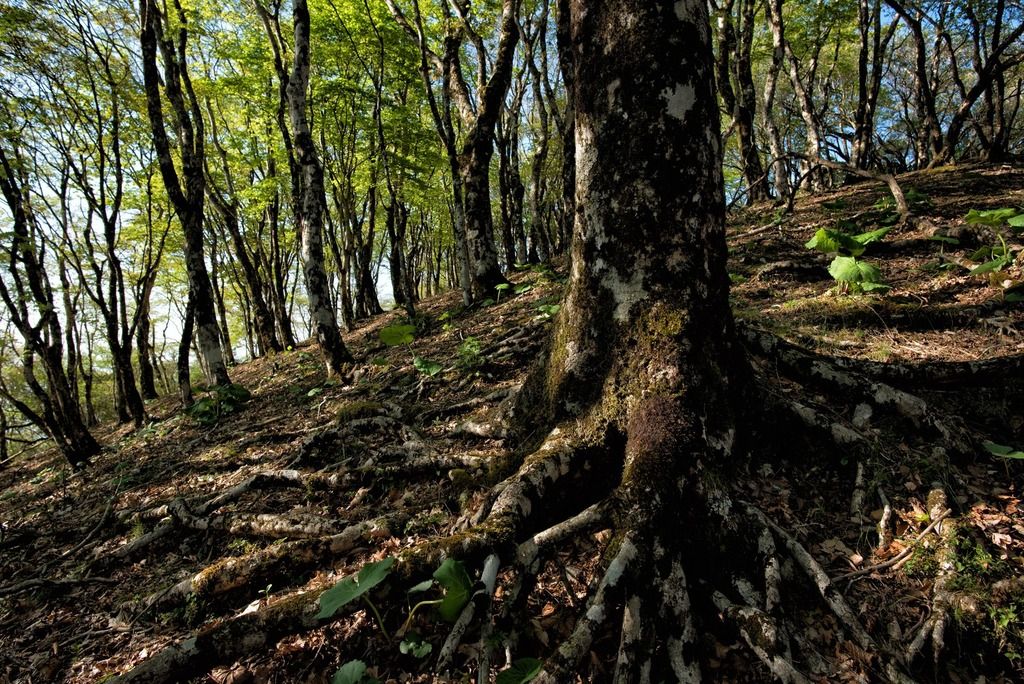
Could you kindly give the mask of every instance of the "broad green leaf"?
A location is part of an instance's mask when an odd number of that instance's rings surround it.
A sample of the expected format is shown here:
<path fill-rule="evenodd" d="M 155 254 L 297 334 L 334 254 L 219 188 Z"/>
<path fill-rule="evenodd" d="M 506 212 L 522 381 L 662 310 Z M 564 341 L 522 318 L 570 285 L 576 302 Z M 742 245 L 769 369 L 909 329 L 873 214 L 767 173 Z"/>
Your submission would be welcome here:
<path fill-rule="evenodd" d="M 837 256 L 830 265 L 828 270 L 835 280 L 863 285 L 864 283 L 879 284 L 883 282 L 879 269 L 873 264 L 848 256 Z"/>
<path fill-rule="evenodd" d="M 891 289 L 891 286 L 885 283 L 877 282 L 862 282 L 858 284 L 862 291 L 868 293 L 873 292 L 882 293 Z"/>
<path fill-rule="evenodd" d="M 1000 208 L 989 210 L 979 210 L 973 209 L 969 211 L 965 218 L 966 222 L 970 224 L 979 224 L 996 227 L 1001 226 L 1009 220 L 1016 217 L 1021 214 L 1020 210 L 1013 208 Z"/>
<path fill-rule="evenodd" d="M 529 284 L 526 284 L 518 286 L 514 289 L 515 294 L 523 294 L 528 292 L 532 290 L 533 286 Z"/>
<path fill-rule="evenodd" d="M 397 346 L 409 344 L 413 341 L 416 328 L 414 325 L 404 324 L 397 324 L 380 329 L 378 335 L 381 341 L 388 346 Z"/>
<path fill-rule="evenodd" d="M 336 671 L 332 679 L 332 684 L 362 684 L 366 675 L 367 667 L 364 662 L 358 660 L 354 660 L 346 663 Z"/>
<path fill-rule="evenodd" d="M 500 292 L 506 291 L 510 289 L 511 289 L 512 285 L 509 283 L 502 283 L 496 286 L 495 285 L 495 289 Z"/>
<path fill-rule="evenodd" d="M 815 234 L 804 246 L 809 249 L 814 249 L 827 254 L 840 253 L 852 256 L 860 256 L 865 250 L 866 243 L 877 239 L 889 230 L 884 228 L 857 236 L 851 236 L 843 232 L 827 228 L 821 228 Z"/>
<path fill-rule="evenodd" d="M 1001 445 L 987 440 L 983 442 L 983 447 L 992 454 L 1004 458 L 1024 460 L 1024 452 L 1014 449 L 1013 447 Z"/>
<path fill-rule="evenodd" d="M 1024 211 L 1023 211 L 1017 215 L 1008 219 L 1007 220 L 1008 225 L 1016 229 L 1024 229 Z"/>
<path fill-rule="evenodd" d="M 968 275 L 980 275 L 995 272 L 1000 270 L 1008 264 L 1008 260 L 1004 257 L 1000 257 L 984 263 L 970 270 Z"/>
<path fill-rule="evenodd" d="M 853 236 L 853 240 L 864 246 L 880 239 L 886 235 L 891 229 L 890 227 L 884 227 L 871 231 L 870 231 Z"/>
<path fill-rule="evenodd" d="M 349 575 L 321 594 L 319 598 L 320 610 L 317 615 L 317 619 L 329 618 L 335 614 L 337 610 L 363 595 L 383 581 L 388 575 L 395 562 L 393 556 L 377 562 L 368 563 L 362 567 L 357 574 Z"/>
<path fill-rule="evenodd" d="M 442 618 L 449 622 L 453 622 L 457 619 L 463 608 L 469 599 L 472 583 L 463 564 L 459 561 L 448 557 L 433 575 L 434 579 L 446 590 L 443 600 L 438 606 L 438 610 Z"/>
<path fill-rule="evenodd" d="M 496 684 L 525 684 L 533 680 L 540 672 L 542 668 L 542 661 L 532 658 L 521 658 L 513 662 L 509 668 L 499 673 L 496 678 Z"/>
<path fill-rule="evenodd" d="M 413 366 L 420 372 L 428 376 L 432 376 L 436 375 L 443 370 L 443 366 L 436 362 L 420 357 L 414 357 Z"/>

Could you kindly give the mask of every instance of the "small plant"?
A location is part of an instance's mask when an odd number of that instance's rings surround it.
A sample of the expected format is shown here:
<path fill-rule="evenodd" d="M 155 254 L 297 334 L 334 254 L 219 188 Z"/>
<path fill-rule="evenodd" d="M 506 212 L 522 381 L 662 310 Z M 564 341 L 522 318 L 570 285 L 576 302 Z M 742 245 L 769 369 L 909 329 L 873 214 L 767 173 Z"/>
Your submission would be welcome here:
<path fill-rule="evenodd" d="M 510 667 L 498 674 L 495 680 L 496 684 L 526 684 L 536 678 L 542 668 L 542 661 L 532 658 L 522 658 L 513 662 Z"/>
<path fill-rule="evenodd" d="M 442 598 L 422 600 L 413 607 L 399 632 L 406 633 L 412 624 L 412 620 L 420 608 L 434 606 L 443 620 L 450 623 L 454 623 L 470 599 L 472 584 L 464 565 L 458 560 L 447 558 L 433 574 L 433 578 L 424 581 L 410 588 L 407 593 L 411 596 L 429 591 L 437 584 L 444 590 Z"/>
<path fill-rule="evenodd" d="M 461 368 L 471 370 L 479 367 L 483 362 L 483 358 L 481 352 L 481 345 L 478 339 L 472 336 L 468 336 L 460 344 L 457 351 L 458 357 L 457 365 Z"/>
<path fill-rule="evenodd" d="M 358 598 L 363 598 L 367 605 L 372 611 L 382 631 L 387 635 L 387 631 L 377 608 L 365 594 L 385 580 L 390 573 L 395 561 L 394 556 L 379 561 L 365 564 L 358 573 L 347 576 L 320 595 L 319 600 L 320 610 L 317 615 L 317 619 L 330 618 L 342 607 Z"/>
<path fill-rule="evenodd" d="M 412 655 L 417 658 L 422 658 L 428 655 L 432 651 L 433 645 L 424 639 L 418 634 L 414 632 L 410 632 L 399 644 L 399 650 L 404 655 Z"/>
<path fill-rule="evenodd" d="M 868 245 L 883 238 L 891 229 L 885 227 L 856 235 L 850 235 L 838 230 L 823 228 L 819 229 L 805 247 L 827 254 L 835 255 L 828 269 L 829 273 L 845 291 L 862 292 L 866 293 L 887 291 L 891 287 L 883 281 L 880 270 L 873 264 L 859 258 L 865 251 Z"/>
<path fill-rule="evenodd" d="M 362 661 L 358 660 L 354 660 L 346 663 L 339 668 L 332 678 L 331 684 L 378 684 L 379 680 L 370 676 L 367 672 L 367 665 Z"/>
<path fill-rule="evenodd" d="M 388 346 L 411 346 L 418 328 L 414 324 L 396 324 L 381 329 L 378 334 L 381 341 Z M 443 369 L 442 365 L 430 360 L 413 355 L 413 365 L 417 371 L 431 377 L 440 373 Z"/>
<path fill-rule="evenodd" d="M 539 304 L 534 307 L 538 311 L 538 315 L 546 320 L 550 320 L 557 314 L 560 309 L 560 304 Z"/>
<path fill-rule="evenodd" d="M 378 333 L 379 339 L 386 345 L 390 347 L 408 345 L 412 343 L 415 338 L 416 326 L 408 324 L 396 324 L 382 328 Z"/>
<path fill-rule="evenodd" d="M 1024 460 L 1024 452 L 1014 449 L 1013 447 L 999 444 L 986 440 L 981 445 L 991 454 L 1001 458 L 1019 460 Z"/>
<path fill-rule="evenodd" d="M 982 247 L 970 256 L 970 262 L 981 262 L 969 270 L 969 275 L 986 277 L 991 286 L 1000 288 L 1005 302 L 1017 302 L 1024 301 L 1024 280 L 1021 279 L 1019 269 L 1014 276 L 1010 272 L 1020 256 L 1020 252 L 1011 249 L 1002 234 L 997 233 L 999 244 Z M 989 210 L 970 210 L 964 219 L 968 223 L 988 226 L 995 229 L 1006 225 L 1015 233 L 1024 232 L 1024 210 L 1012 208 L 1002 208 Z"/>
<path fill-rule="evenodd" d="M 505 282 L 507 283 L 502 283 L 496 286 L 495 289 L 497 293 L 497 302 L 501 303 L 500 302 L 501 297 L 502 293 L 512 289 L 512 284 Z"/>
<path fill-rule="evenodd" d="M 216 424 L 222 416 L 236 412 L 252 398 L 252 394 L 242 386 L 238 384 L 230 384 L 196 388 L 206 394 L 186 409 L 185 413 L 202 425 L 209 426 Z"/>

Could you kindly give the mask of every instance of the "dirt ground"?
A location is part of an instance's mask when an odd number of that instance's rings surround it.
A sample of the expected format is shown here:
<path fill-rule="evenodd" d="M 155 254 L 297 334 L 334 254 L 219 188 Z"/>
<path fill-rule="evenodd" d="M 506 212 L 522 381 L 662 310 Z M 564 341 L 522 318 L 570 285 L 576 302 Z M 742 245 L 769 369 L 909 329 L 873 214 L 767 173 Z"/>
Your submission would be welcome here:
<path fill-rule="evenodd" d="M 489 426 L 538 354 L 565 284 L 564 270 L 535 267 L 517 272 L 498 301 L 463 311 L 454 292 L 421 303 L 414 322 L 393 311 L 345 336 L 357 360 L 352 379 L 326 380 L 316 350 L 308 346 L 233 367 L 232 379 L 252 392 L 251 401 L 221 403 L 222 414 L 184 415 L 170 396 L 147 405 L 153 421 L 138 431 L 107 425 L 98 432 L 105 450 L 84 473 L 72 473 L 52 451 L 37 454 L 0 471 L 0 682 L 100 682 L 199 630 L 300 591 L 320 591 L 369 562 L 462 527 L 518 448 Z M 937 582 L 956 597 L 937 663 L 926 645 L 913 672 L 922 681 L 995 682 L 1024 680 L 1024 520 L 1019 511 L 1024 468 L 1014 451 L 1024 448 L 1023 306 L 1013 295 L 1023 277 L 1020 239 L 1007 227 L 965 223 L 967 211 L 1024 206 L 1024 169 L 979 166 L 914 173 L 899 178 L 915 215 L 866 247 L 861 259 L 877 266 L 888 290 L 874 294 L 855 293 L 829 276 L 830 256 L 804 247 L 818 229 L 841 226 L 856 234 L 893 222 L 885 185 L 865 182 L 799 201 L 790 215 L 768 204 L 736 212 L 729 229 L 734 308 L 742 330 L 763 330 L 817 353 L 902 368 L 921 396 L 961 418 L 983 442 L 1012 449 L 1002 458 L 981 445 L 969 459 L 909 448 L 909 436 L 877 429 L 874 456 L 818 450 L 794 434 L 792 453 L 760 454 L 731 487 L 789 529 L 836 580 L 846 597 L 870 632 L 893 649 L 911 648 L 934 612 Z M 430 660 L 401 647 L 396 631 L 410 613 L 410 597 L 400 595 L 324 627 L 256 645 L 248 656 L 194 680 L 225 682 L 328 682 L 341 664 L 359 658 L 381 682 L 467 681 L 480 654 L 469 640 L 460 647 L 447 676 L 426 675 Z M 548 565 L 530 599 L 530 647 L 540 653 L 566 635 L 593 579 L 607 533 L 579 537 Z M 291 561 L 235 586 L 164 600 L 175 584 L 233 559 L 243 562 L 297 540 L 315 540 L 382 515 L 387 520 L 339 554 L 296 553 Z M 810 674 L 813 681 L 875 681 L 879 679 L 818 598 L 794 596 L 830 676 Z M 725 631 L 709 638 L 710 675 L 720 681 L 769 681 L 767 672 L 738 637 Z M 1002 358 L 1001 377 L 943 382 L 921 369 L 957 367 Z M 980 249 L 1002 243 L 1017 257 L 994 275 L 971 275 Z M 436 654 L 449 629 L 422 610 L 414 626 Z M 415 326 L 411 343 L 388 346 L 381 340 L 403 322 Z M 943 490 L 951 512 L 937 523 L 931 491 Z M 588 670 L 593 681 L 607 680 L 607 665 L 595 657 Z M 771 362 L 754 359 L 760 378 L 775 377 Z M 452 467 L 412 467 L 421 455 Z M 829 399 L 812 394 L 805 399 L 828 411 Z M 239 485 L 237 493 L 210 507 L 215 497 Z M 599 636 L 595 648 L 617 638 Z M 498 605 L 506 587 L 499 576 Z"/>

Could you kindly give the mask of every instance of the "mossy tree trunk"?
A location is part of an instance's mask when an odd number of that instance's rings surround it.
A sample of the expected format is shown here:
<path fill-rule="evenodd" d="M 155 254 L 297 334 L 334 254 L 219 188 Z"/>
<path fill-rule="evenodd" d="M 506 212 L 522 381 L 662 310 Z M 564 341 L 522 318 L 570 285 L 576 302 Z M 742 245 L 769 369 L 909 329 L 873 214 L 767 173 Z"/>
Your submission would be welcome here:
<path fill-rule="evenodd" d="M 662 5 L 630 0 L 594 4 L 573 0 L 562 17 L 571 36 L 576 136 L 576 212 L 570 285 L 545 364 L 529 379 L 519 404 L 574 433 L 570 440 L 619 453 L 622 480 L 614 490 L 616 539 L 606 557 L 608 577 L 627 577 L 617 583 L 615 601 L 600 589 L 591 600 L 602 608 L 580 617 L 574 636 L 549 660 L 539 681 L 566 681 L 583 655 L 577 644 L 602 628 L 604 606 L 621 605 L 659 635 L 657 647 L 621 650 L 616 681 L 630 681 L 644 671 L 688 682 L 700 675 L 685 575 L 694 567 L 684 550 L 705 536 L 718 493 L 707 484 L 739 459 L 741 421 L 738 401 L 751 374 L 735 338 L 728 298 L 721 147 L 707 7 L 697 0 Z M 681 518 L 695 523 L 679 532 Z"/>

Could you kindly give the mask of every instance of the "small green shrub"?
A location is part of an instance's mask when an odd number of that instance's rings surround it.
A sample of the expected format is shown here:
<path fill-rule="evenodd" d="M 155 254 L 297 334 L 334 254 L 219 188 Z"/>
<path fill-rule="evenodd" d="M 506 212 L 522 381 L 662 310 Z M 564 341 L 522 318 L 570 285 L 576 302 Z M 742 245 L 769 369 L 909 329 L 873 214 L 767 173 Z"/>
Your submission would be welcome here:
<path fill-rule="evenodd" d="M 880 270 L 872 263 L 859 258 L 865 251 L 868 245 L 879 240 L 889 232 L 888 226 L 856 235 L 851 235 L 836 229 L 822 228 L 805 244 L 806 248 L 833 255 L 833 260 L 827 269 L 829 273 L 845 291 L 872 293 L 882 293 L 891 287 L 883 281 Z"/>
<path fill-rule="evenodd" d="M 468 336 L 460 344 L 457 351 L 458 356 L 457 365 L 461 368 L 467 370 L 471 370 L 479 367 L 484 362 L 481 352 L 481 345 L 479 340 L 472 336 Z"/>
<path fill-rule="evenodd" d="M 241 385 L 232 383 L 228 385 L 217 385 L 210 387 L 202 387 L 196 388 L 205 395 L 194 401 L 192 405 L 185 409 L 185 413 L 202 425 L 209 426 L 216 424 L 222 416 L 237 412 L 252 398 L 252 394 Z"/>

